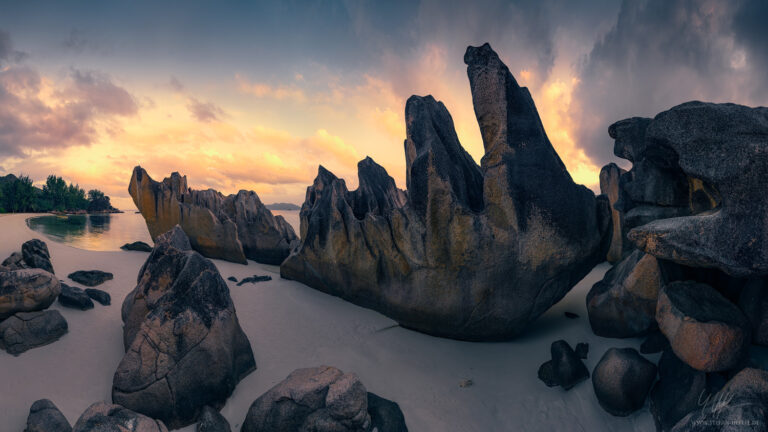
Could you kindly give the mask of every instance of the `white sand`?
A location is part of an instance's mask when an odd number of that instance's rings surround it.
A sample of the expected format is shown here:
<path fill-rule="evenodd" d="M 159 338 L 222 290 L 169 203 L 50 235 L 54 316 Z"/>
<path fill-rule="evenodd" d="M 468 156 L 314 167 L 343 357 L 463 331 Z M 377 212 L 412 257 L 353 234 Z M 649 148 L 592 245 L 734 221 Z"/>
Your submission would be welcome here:
<path fill-rule="evenodd" d="M 432 337 L 396 327 L 391 319 L 294 282 L 280 279 L 278 267 L 251 263 L 247 266 L 214 260 L 223 277 L 234 276 L 239 279 L 255 274 L 270 274 L 274 281 L 239 287 L 228 281 L 240 322 L 253 347 L 258 369 L 240 383 L 222 411 L 237 432 L 252 401 L 297 368 L 328 364 L 349 372 L 356 372 L 369 390 L 399 403 L 411 432 L 479 431 L 655 431 L 648 408 L 623 419 L 610 416 L 599 407 L 589 380 L 568 391 L 547 387 L 536 378 L 539 365 L 549 359 L 549 346 L 555 339 L 590 343 L 589 357 L 585 362 L 591 371 L 607 347 L 639 346 L 639 339 L 604 339 L 591 334 L 584 303 L 586 293 L 608 268 L 605 264 L 599 266 L 517 340 L 501 343 L 470 343 Z M 0 431 L 22 431 L 32 401 L 49 397 L 73 424 L 89 404 L 101 400 L 109 401 L 113 373 L 123 355 L 120 306 L 125 295 L 134 288 L 137 274 L 148 254 L 139 252 L 98 252 L 86 251 L 46 240 L 57 275 L 61 278 L 76 270 L 98 269 L 114 273 L 115 279 L 98 287 L 112 294 L 113 305 L 85 311 L 63 308 L 54 303 L 69 323 L 69 333 L 53 344 L 27 351 L 16 358 L 0 350 Z M 19 248 L 24 241 L 40 236 L 25 226 L 26 215 L 10 215 L 0 219 L 0 261 Z M 563 317 L 564 310 L 578 313 L 582 318 L 573 320 Z M 461 389 L 459 382 L 470 378 L 475 385 Z"/>

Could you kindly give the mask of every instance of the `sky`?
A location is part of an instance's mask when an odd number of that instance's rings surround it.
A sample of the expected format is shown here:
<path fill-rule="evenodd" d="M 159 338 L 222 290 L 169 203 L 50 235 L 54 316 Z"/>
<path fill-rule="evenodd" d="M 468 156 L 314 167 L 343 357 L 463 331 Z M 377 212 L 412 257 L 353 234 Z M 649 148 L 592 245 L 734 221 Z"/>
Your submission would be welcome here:
<path fill-rule="evenodd" d="M 597 191 L 599 168 L 609 162 L 628 164 L 614 157 L 607 126 L 626 117 L 653 115 L 691 99 L 768 106 L 768 2 L 761 0 L 693 0 L 573 1 L 569 0 L 475 1 L 432 0 L 412 1 L 131 1 L 0 1 L 0 175 L 25 173 L 40 182 L 53 173 L 84 187 L 104 190 L 120 209 L 134 208 L 126 189 L 134 166 L 141 165 L 158 181 L 175 171 L 187 175 L 191 188 L 213 188 L 229 194 L 245 188 L 257 191 L 263 201 L 301 203 L 321 164 L 356 188 L 356 163 L 368 155 L 385 167 L 401 188 L 405 188 L 404 105 L 410 94 L 432 95 L 450 110 L 462 145 L 479 162 L 484 150 L 472 106 L 463 55 L 467 46 L 489 42 L 521 84 L 530 89 L 550 139 L 575 180 Z"/>

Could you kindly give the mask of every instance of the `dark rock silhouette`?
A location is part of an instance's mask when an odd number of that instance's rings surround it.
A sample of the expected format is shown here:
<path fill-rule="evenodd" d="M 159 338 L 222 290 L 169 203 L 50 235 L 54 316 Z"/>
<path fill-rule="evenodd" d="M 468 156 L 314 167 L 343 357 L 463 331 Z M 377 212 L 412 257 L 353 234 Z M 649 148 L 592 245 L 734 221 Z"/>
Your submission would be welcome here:
<path fill-rule="evenodd" d="M 707 374 L 692 368 L 677 358 L 671 350 L 667 350 L 662 355 L 658 365 L 659 379 L 654 386 L 650 395 L 650 409 L 659 431 L 669 431 L 682 417 L 699 408 L 701 403 L 710 393 L 707 383 Z"/>
<path fill-rule="evenodd" d="M 137 242 L 127 243 L 120 247 L 122 250 L 131 251 L 152 252 L 152 246 L 144 242 L 140 241 L 135 241 Z"/>
<path fill-rule="evenodd" d="M 538 376 L 548 387 L 560 386 L 565 390 L 569 390 L 581 381 L 586 380 L 590 376 L 588 371 L 581 359 L 586 357 L 587 347 L 582 346 L 578 355 L 565 340 L 559 340 L 552 343 L 551 348 L 551 360 L 541 365 L 538 371 Z"/>
<path fill-rule="evenodd" d="M 321 166 L 301 209 L 301 242 L 281 266 L 281 275 L 389 315 L 403 326 L 434 335 L 471 340 L 505 339 L 516 335 L 562 297 L 599 262 L 603 261 L 610 241 L 611 227 L 609 201 L 574 183 L 549 141 L 527 88 L 520 87 L 489 45 L 468 48 L 465 56 L 476 114 L 486 150 L 480 168 L 460 145 L 448 110 L 431 96 L 408 98 L 405 111 L 407 135 L 405 143 L 408 192 L 400 191 L 385 170 L 368 157 L 358 164 L 359 189 L 348 191 L 345 182 Z"/>
<path fill-rule="evenodd" d="M 34 239 L 26 242 L 22 245 L 22 255 L 25 263 L 31 268 L 39 268 L 49 272 L 55 274 L 50 258 L 51 258 L 46 243 L 38 239 Z"/>
<path fill-rule="evenodd" d="M 227 420 L 215 409 L 209 406 L 204 407 L 196 425 L 195 432 L 231 432 L 230 426 Z"/>
<path fill-rule="evenodd" d="M 178 224 L 185 231 L 194 249 L 209 258 L 217 258 L 245 264 L 247 258 L 267 264 L 280 264 L 288 254 L 292 243 L 298 239 L 292 227 L 280 216 L 275 216 L 264 206 L 255 192 L 242 190 L 235 195 L 225 196 L 214 190 L 194 190 L 187 187 L 186 177 L 174 172 L 160 183 L 152 180 L 144 169 L 138 166 L 134 168 L 128 191 L 145 219 L 153 240 Z"/>
<path fill-rule="evenodd" d="M 646 398 L 656 378 L 656 366 L 642 356 L 633 348 L 626 348 L 622 349 L 610 348 L 603 356 L 594 369 L 592 376 L 593 385 L 596 396 L 601 407 L 611 414 L 617 416 L 626 416 L 642 408 Z"/>
<path fill-rule="evenodd" d="M 105 306 L 110 305 L 111 303 L 111 298 L 110 294 L 102 290 L 92 288 L 88 288 L 83 291 L 92 299 L 96 301 Z"/>
<path fill-rule="evenodd" d="M 60 304 L 66 307 L 83 310 L 94 309 L 94 304 L 91 298 L 82 288 L 70 286 L 63 283 L 61 285 L 61 293 L 58 298 Z"/>
<path fill-rule="evenodd" d="M 80 270 L 72 273 L 68 275 L 68 278 L 74 281 L 86 286 L 91 287 L 97 286 L 109 280 L 113 279 L 113 273 L 104 272 L 99 270 L 90 270 L 86 271 Z"/>

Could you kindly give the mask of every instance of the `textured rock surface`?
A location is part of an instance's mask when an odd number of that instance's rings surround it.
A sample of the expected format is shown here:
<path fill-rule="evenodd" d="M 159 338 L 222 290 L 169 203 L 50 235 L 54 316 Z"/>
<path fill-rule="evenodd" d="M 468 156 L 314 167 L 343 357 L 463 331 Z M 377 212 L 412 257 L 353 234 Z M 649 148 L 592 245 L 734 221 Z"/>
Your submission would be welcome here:
<path fill-rule="evenodd" d="M 0 272 L 0 321 L 18 312 L 23 312 L 41 310 L 46 308 L 54 302 L 61 291 L 61 285 L 58 279 L 51 273 L 38 269 L 26 269 Z"/>
<path fill-rule="evenodd" d="M 113 280 L 113 275 L 114 274 L 97 270 L 89 270 L 87 271 L 79 270 L 68 275 L 68 278 L 83 285 L 90 287 L 97 286 L 109 280 Z"/>
<path fill-rule="evenodd" d="M 610 269 L 601 280 L 592 287 L 586 298 L 588 315 L 593 332 L 598 336 L 619 338 L 640 336 L 656 328 L 656 304 L 660 288 L 665 281 L 656 258 L 636 249 L 623 260 Z"/>
<path fill-rule="evenodd" d="M 610 246 L 606 257 L 609 262 L 613 263 L 621 261 L 631 249 L 632 245 L 625 241 L 626 232 L 624 222 L 624 213 L 614 208 L 619 199 L 619 188 L 620 178 L 626 171 L 622 169 L 612 162 L 602 168 L 599 175 L 599 180 L 601 193 L 607 197 L 611 208 L 612 234 Z"/>
<path fill-rule="evenodd" d="M 666 432 L 672 429 L 679 420 L 689 413 L 699 408 L 701 403 L 709 393 L 707 383 L 707 377 L 706 373 L 693 369 L 677 358 L 671 351 L 667 350 L 662 355 L 658 365 L 659 377 L 651 392 L 650 399 L 650 410 L 657 426 L 657 430 Z"/>
<path fill-rule="evenodd" d="M 368 393 L 355 373 L 346 374 L 334 367 L 322 366 L 317 368 L 297 369 L 285 379 L 254 401 L 249 409 L 241 430 L 244 432 L 293 431 L 336 432 L 369 431 L 371 427 L 371 416 L 368 411 Z"/>
<path fill-rule="evenodd" d="M 31 407 L 24 432 L 71 432 L 72 428 L 64 415 L 59 410 L 51 400 L 43 399 L 34 402 Z"/>
<path fill-rule="evenodd" d="M 2 262 L 2 266 L 6 271 L 26 269 L 30 268 L 24 261 L 22 254 L 19 252 L 14 252 Z"/>
<path fill-rule="evenodd" d="M 683 361 L 695 369 L 707 372 L 724 371 L 736 367 L 745 359 L 750 344 L 750 328 L 748 320 L 738 308 L 710 286 L 693 282 L 674 282 L 662 288 L 658 300 L 656 317 L 660 330 L 667 338 L 674 353 Z"/>
<path fill-rule="evenodd" d="M 368 407 L 368 411 L 371 417 L 371 430 L 378 430 L 378 432 L 408 432 L 403 414 L 398 404 L 392 401 L 380 397 L 374 393 L 368 392 L 367 395 Z"/>
<path fill-rule="evenodd" d="M 22 245 L 22 254 L 24 261 L 29 268 L 39 268 L 54 274 L 54 270 L 50 258 L 51 258 L 46 243 L 38 239 L 34 239 L 26 242 Z"/>
<path fill-rule="evenodd" d="M 671 431 L 675 432 L 681 432 L 762 431 L 768 430 L 768 424 L 766 420 L 768 416 L 768 371 L 750 368 L 742 370 L 731 379 L 718 393 L 713 396 L 700 408 L 680 420 Z"/>
<path fill-rule="evenodd" d="M 231 432 L 230 426 L 227 420 L 216 410 L 209 406 L 203 407 L 203 409 L 199 417 L 195 430 L 197 432 Z"/>
<path fill-rule="evenodd" d="M 617 416 L 626 416 L 640 409 L 644 404 L 649 391 L 656 377 L 656 366 L 642 356 L 634 348 L 627 348 L 621 349 L 611 348 L 603 356 L 594 369 L 592 379 L 595 394 L 602 408 L 611 414 Z"/>
<path fill-rule="evenodd" d="M 114 375 L 112 396 L 114 402 L 153 418 L 160 419 L 171 428 L 177 428 L 193 423 L 206 405 L 220 408 L 242 378 L 256 368 L 250 343 L 240 327 L 228 289 L 213 263 L 193 250 L 185 233 L 178 226 L 157 238 L 155 247 L 140 271 L 137 286 L 125 299 L 122 309 L 126 353 Z"/>
<path fill-rule="evenodd" d="M 108 404 L 104 402 L 97 402 L 90 406 L 80 417 L 74 425 L 73 432 L 168 432 L 168 430 L 162 421 L 156 420 L 130 410 L 118 405 Z"/>
<path fill-rule="evenodd" d="M 146 221 L 153 240 L 178 224 L 189 237 L 193 248 L 207 257 L 242 263 L 246 263 L 246 258 L 269 264 L 280 264 L 288 255 L 291 245 L 297 238 L 293 228 L 280 216 L 274 216 L 261 202 L 253 191 L 241 191 L 234 195 L 225 196 L 212 189 L 201 191 L 188 188 L 186 177 L 175 173 L 161 182 L 153 181 L 143 168 L 136 166 L 129 185 L 129 192 Z"/>
<path fill-rule="evenodd" d="M 152 252 L 152 246 L 144 242 L 140 241 L 135 241 L 137 242 L 127 243 L 120 247 L 122 250 L 131 251 Z"/>
<path fill-rule="evenodd" d="M 732 276 L 743 277 L 768 274 L 768 225 L 765 218 L 768 213 L 768 197 L 765 180 L 768 173 L 768 108 L 751 108 L 739 105 L 690 102 L 675 107 L 656 116 L 647 129 L 648 140 L 657 143 L 657 147 L 673 152 L 682 171 L 687 175 L 701 180 L 700 188 L 693 190 L 705 195 L 708 188 L 714 188 L 721 201 L 716 210 L 692 216 L 654 221 L 630 231 L 629 237 L 638 247 L 658 257 L 671 260 L 686 266 L 717 268 Z"/>
<path fill-rule="evenodd" d="M 580 382 L 589 378 L 589 373 L 580 356 L 572 349 L 568 343 L 562 340 L 559 340 L 552 343 L 551 348 L 551 354 L 552 360 L 546 362 L 539 367 L 538 376 L 548 387 L 559 386 L 568 391 Z"/>
<path fill-rule="evenodd" d="M 451 116 L 444 105 L 430 96 L 408 98 L 405 111 L 407 138 L 405 142 L 407 193 L 397 189 L 388 173 L 369 158 L 358 163 L 359 189 L 349 192 L 344 181 L 321 167 L 301 209 L 301 243 L 281 266 L 281 275 L 381 312 L 398 321 L 403 326 L 435 335 L 472 340 L 489 340 L 513 337 L 560 299 L 597 263 L 603 261 L 610 241 L 611 221 L 607 198 L 596 199 L 590 190 L 574 183 L 549 141 L 527 88 L 520 87 L 493 50 L 487 45 L 468 48 L 465 54 L 473 101 L 485 148 L 482 164 L 479 168 L 458 141 Z"/>
<path fill-rule="evenodd" d="M 63 283 L 61 285 L 61 293 L 58 298 L 59 303 L 63 306 L 82 310 L 86 310 L 94 308 L 94 303 L 88 294 L 82 289 L 78 287 L 74 287 Z"/>
<path fill-rule="evenodd" d="M 111 304 L 111 298 L 110 294 L 102 290 L 91 288 L 86 288 L 85 292 L 91 299 L 96 301 L 103 305 L 107 306 Z"/>
<path fill-rule="evenodd" d="M 67 322 L 57 310 L 47 310 L 46 311 L 20 312 L 0 323 L 0 348 L 6 350 L 9 354 L 18 355 L 30 349 L 49 344 L 57 340 L 67 332 L 68 328 Z"/>

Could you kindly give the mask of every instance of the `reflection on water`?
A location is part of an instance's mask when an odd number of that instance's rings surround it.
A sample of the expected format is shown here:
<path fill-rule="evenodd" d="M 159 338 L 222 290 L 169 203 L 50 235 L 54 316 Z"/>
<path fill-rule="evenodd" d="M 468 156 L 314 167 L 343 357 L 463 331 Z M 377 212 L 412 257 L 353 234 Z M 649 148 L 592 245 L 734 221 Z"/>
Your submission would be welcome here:
<path fill-rule="evenodd" d="M 29 218 L 27 224 L 31 229 L 40 233 L 49 239 L 83 249 L 101 251 L 113 251 L 117 250 L 126 243 L 137 241 L 143 241 L 151 245 L 153 244 L 144 220 L 141 215 L 130 212 L 118 214 L 78 215 L 60 216 L 48 215 Z"/>
<path fill-rule="evenodd" d="M 300 235 L 300 212 L 297 210 L 284 210 L 286 211 L 278 210 L 270 210 L 275 215 L 279 215 L 283 216 L 286 220 L 293 228 L 297 235 Z"/>

